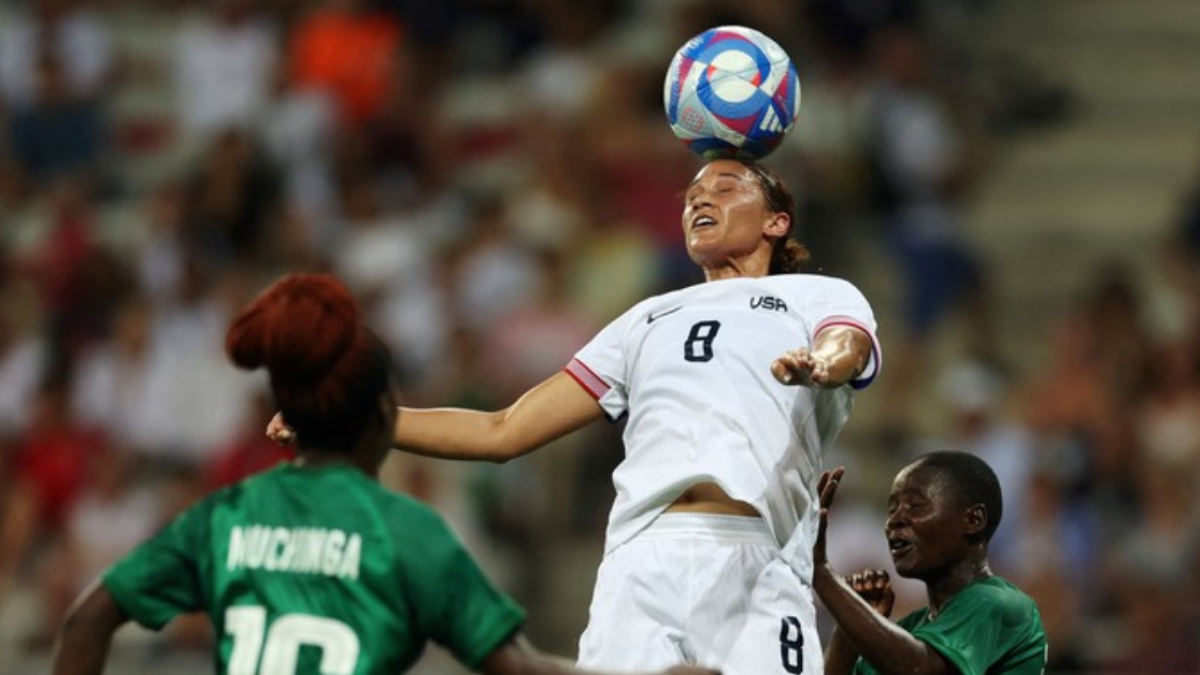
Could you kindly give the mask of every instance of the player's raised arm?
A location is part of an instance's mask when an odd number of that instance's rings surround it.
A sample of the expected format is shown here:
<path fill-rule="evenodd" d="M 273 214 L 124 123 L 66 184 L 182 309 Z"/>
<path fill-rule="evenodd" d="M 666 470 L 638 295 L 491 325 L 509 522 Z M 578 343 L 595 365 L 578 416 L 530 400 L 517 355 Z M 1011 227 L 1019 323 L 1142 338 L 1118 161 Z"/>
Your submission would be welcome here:
<path fill-rule="evenodd" d="M 473 460 L 503 462 L 527 453 L 603 416 L 603 411 L 592 397 L 567 374 L 560 372 L 532 388 L 511 405 L 499 411 L 489 412 L 458 408 L 421 408 L 401 407 L 393 432 L 393 444 L 398 449 L 420 455 L 444 459 Z M 294 441 L 294 434 L 278 412 L 269 423 L 265 434 L 275 442 L 284 446 Z"/>
<path fill-rule="evenodd" d="M 860 581 L 848 580 L 834 572 L 826 556 L 826 537 L 828 519 L 844 469 L 839 467 L 823 474 L 818 486 L 820 505 L 820 518 L 813 558 L 814 565 L 813 588 L 836 622 L 835 631 L 825 652 L 825 675 L 849 675 L 861 654 L 883 672 L 907 672 L 940 675 L 946 672 L 946 664 L 930 647 L 890 621 L 881 610 L 885 608 L 889 614 L 892 601 L 890 586 L 885 576 L 867 592 Z M 879 653 L 891 653 L 886 662 L 879 657 Z M 886 594 L 886 599 L 874 597 Z"/>
<path fill-rule="evenodd" d="M 502 462 L 529 452 L 582 426 L 601 417 L 603 412 L 594 399 L 567 374 L 560 372 L 532 388 L 511 405 L 500 411 L 486 412 L 455 408 L 422 409 L 402 407 L 394 429 L 394 442 L 397 448 L 417 454 L 448 459 L 482 460 Z"/>

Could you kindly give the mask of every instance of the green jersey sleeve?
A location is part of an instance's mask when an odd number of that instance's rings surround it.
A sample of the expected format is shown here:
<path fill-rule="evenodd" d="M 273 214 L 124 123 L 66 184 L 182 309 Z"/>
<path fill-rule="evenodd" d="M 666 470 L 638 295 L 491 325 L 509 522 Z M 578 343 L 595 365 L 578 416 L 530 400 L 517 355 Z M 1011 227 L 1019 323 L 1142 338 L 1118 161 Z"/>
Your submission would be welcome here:
<path fill-rule="evenodd" d="M 441 518 L 430 510 L 429 522 L 425 528 L 425 554 L 430 557 L 409 568 L 415 571 L 408 587 L 417 600 L 413 604 L 419 613 L 418 620 L 424 634 L 448 649 L 467 667 L 475 670 L 485 658 L 515 634 L 525 621 L 525 613 L 516 603 L 490 583 L 468 552 Z"/>
<path fill-rule="evenodd" d="M 983 675 L 987 673 L 1002 673 L 1012 675 L 1040 675 L 1044 669 L 1046 657 L 1046 639 L 1037 607 L 1030 598 L 1006 581 L 997 577 L 991 577 L 966 587 L 947 603 L 935 620 L 927 620 L 927 612 L 923 611 L 902 623 L 913 635 L 934 647 L 964 675 Z"/>
<path fill-rule="evenodd" d="M 122 609 L 138 624 L 157 631 L 178 614 L 199 610 L 204 607 L 201 568 L 203 564 L 202 558 L 210 548 L 203 543 L 208 525 L 208 501 L 202 501 L 173 520 L 156 535 L 137 547 L 107 571 L 101 581 Z"/>

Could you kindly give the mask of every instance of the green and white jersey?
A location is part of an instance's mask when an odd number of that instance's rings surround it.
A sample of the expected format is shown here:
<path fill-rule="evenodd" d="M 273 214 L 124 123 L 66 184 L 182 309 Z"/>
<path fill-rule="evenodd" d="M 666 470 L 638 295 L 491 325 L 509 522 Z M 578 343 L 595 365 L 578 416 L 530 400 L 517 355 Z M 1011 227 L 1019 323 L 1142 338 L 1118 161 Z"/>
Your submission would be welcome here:
<path fill-rule="evenodd" d="M 402 672 L 417 659 L 428 639 L 443 645 L 472 669 L 520 628 L 525 614 L 515 603 L 491 585 L 441 517 L 430 508 L 406 496 L 389 491 L 364 473 L 344 463 L 305 467 L 284 464 L 215 493 L 188 509 L 154 537 L 138 547 L 106 573 L 102 581 L 118 603 L 139 624 L 157 630 L 181 612 L 205 611 L 215 627 L 217 672 L 233 675 L 312 673 L 326 675 L 359 675 Z"/>
<path fill-rule="evenodd" d="M 963 675 L 1042 675 L 1047 659 L 1047 642 L 1039 611 L 1033 600 L 1004 578 L 992 576 L 971 584 L 954 596 L 934 619 L 930 620 L 927 606 L 899 620 L 899 625 L 940 652 Z M 859 658 L 854 672 L 859 675 L 876 675 L 878 671 Z"/>

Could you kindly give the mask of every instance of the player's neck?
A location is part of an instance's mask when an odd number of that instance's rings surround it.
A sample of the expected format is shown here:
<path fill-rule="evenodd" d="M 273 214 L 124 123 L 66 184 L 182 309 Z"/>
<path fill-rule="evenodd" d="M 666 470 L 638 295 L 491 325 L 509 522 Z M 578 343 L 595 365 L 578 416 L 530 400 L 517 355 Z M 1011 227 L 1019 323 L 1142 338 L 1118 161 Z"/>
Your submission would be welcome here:
<path fill-rule="evenodd" d="M 979 580 L 993 576 L 986 558 L 966 560 L 936 578 L 927 579 L 926 583 L 930 617 L 934 618 L 948 601 L 963 589 Z"/>
<path fill-rule="evenodd" d="M 380 465 L 379 459 L 366 456 L 366 453 L 358 452 L 341 452 L 317 449 L 299 451 L 294 463 L 298 466 L 306 466 L 313 467 L 340 464 L 346 465 L 359 470 L 372 478 L 377 479 Z"/>
<path fill-rule="evenodd" d="M 764 261 L 757 258 L 747 258 L 738 260 L 729 260 L 719 265 L 704 268 L 705 281 L 709 282 L 737 278 L 757 278 L 767 276 L 769 269 L 769 260 Z"/>

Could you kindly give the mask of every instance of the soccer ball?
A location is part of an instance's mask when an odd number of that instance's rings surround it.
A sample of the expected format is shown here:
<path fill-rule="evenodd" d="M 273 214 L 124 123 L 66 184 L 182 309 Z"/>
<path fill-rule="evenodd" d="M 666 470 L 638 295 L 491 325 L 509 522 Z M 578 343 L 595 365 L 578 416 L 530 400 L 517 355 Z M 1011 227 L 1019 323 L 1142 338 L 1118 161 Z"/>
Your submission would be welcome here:
<path fill-rule="evenodd" d="M 668 69 L 664 85 L 664 106 L 671 129 L 693 152 L 707 160 L 726 158 L 759 160 L 776 149 L 795 122 L 800 104 L 799 78 L 791 60 L 779 45 L 761 32 L 742 26 L 721 26 L 704 31 L 686 42 L 675 54 Z"/>

